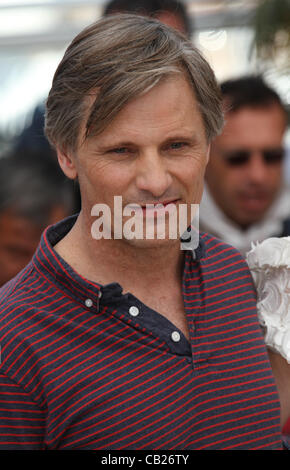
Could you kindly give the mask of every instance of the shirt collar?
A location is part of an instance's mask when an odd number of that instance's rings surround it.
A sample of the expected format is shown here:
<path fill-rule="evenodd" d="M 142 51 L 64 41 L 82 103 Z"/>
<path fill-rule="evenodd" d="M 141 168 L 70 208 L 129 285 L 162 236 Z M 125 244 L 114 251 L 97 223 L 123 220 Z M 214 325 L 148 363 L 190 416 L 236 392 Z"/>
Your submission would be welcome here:
<path fill-rule="evenodd" d="M 57 253 L 53 247 L 57 243 L 68 233 L 73 226 L 77 218 L 77 215 L 73 215 L 46 229 L 42 235 L 39 245 L 33 257 L 32 261 L 36 269 L 49 281 L 53 284 L 58 286 L 61 291 L 78 302 L 83 303 L 87 306 L 94 305 L 99 305 L 100 298 L 118 297 L 122 292 L 122 287 L 117 283 L 109 284 L 105 286 L 88 280 L 83 277 L 78 273 Z M 197 262 L 205 255 L 205 244 L 201 237 L 199 237 L 199 243 L 196 249 L 192 250 L 187 250 L 187 255 Z"/>
<path fill-rule="evenodd" d="M 100 284 L 90 281 L 84 278 L 71 267 L 54 249 L 54 245 L 60 241 L 70 230 L 77 219 L 77 215 L 69 217 L 46 229 L 42 235 L 39 245 L 33 257 L 32 261 L 36 269 L 49 281 L 55 285 L 68 296 L 80 303 L 83 303 L 87 306 L 98 305 L 102 292 Z"/>

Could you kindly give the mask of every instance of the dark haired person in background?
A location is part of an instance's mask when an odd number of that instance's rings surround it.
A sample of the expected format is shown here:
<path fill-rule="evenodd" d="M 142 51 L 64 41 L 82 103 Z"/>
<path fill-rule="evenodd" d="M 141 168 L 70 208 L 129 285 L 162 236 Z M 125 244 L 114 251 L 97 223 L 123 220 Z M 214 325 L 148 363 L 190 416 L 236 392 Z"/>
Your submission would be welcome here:
<path fill-rule="evenodd" d="M 226 114 L 225 125 L 222 134 L 216 137 L 211 144 L 210 160 L 206 172 L 206 186 L 200 208 L 200 224 L 202 229 L 233 245 L 244 255 L 251 248 L 251 242 L 261 240 L 273 236 L 290 236 L 290 192 L 283 180 L 284 138 L 287 125 L 287 115 L 283 104 L 277 93 L 267 85 L 261 77 L 250 76 L 224 82 L 221 86 Z"/>
<path fill-rule="evenodd" d="M 138 14 L 153 17 L 166 24 L 182 32 L 190 37 L 193 29 L 192 24 L 192 20 L 184 3 L 178 0 L 110 0 L 104 10 L 104 15 L 106 15 L 125 12 Z"/>
<path fill-rule="evenodd" d="M 40 240 L 41 234 L 46 226 L 55 223 L 59 220 L 73 213 L 74 203 L 73 188 L 71 182 L 65 178 L 59 167 L 57 161 L 52 158 L 50 153 L 18 150 L 1 157 L 0 162 L 0 286 L 15 276 L 31 259 Z"/>

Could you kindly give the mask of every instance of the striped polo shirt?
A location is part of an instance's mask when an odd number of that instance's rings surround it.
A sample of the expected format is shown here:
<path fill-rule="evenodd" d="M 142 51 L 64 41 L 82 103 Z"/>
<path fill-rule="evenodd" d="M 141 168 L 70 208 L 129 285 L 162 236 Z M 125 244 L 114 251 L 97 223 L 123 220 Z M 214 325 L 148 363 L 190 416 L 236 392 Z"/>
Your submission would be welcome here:
<path fill-rule="evenodd" d="M 0 290 L 0 332 L 1 354 L 0 385 L 0 449 L 143 449 L 147 450 L 168 449 L 281 449 L 279 401 L 257 318 L 255 293 L 249 271 L 242 257 L 234 248 L 207 234 L 201 234 L 199 247 L 194 251 L 186 251 L 182 284 L 184 305 L 189 327 L 190 341 L 166 318 L 143 303 L 130 292 L 122 293 L 122 287 L 116 283 L 103 286 L 87 280 L 78 274 L 54 251 L 53 247 L 72 227 L 76 217 L 71 217 L 45 230 L 31 263 L 16 277 Z M 148 285 L 148 304 L 150 297 L 150 285 Z"/>

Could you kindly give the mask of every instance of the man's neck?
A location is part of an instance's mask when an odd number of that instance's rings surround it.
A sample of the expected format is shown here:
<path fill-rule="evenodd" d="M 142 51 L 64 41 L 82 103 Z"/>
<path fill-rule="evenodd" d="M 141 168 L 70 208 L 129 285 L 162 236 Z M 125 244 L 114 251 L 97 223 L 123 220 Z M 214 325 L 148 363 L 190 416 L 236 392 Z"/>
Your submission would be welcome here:
<path fill-rule="evenodd" d="M 128 243 L 129 241 L 108 239 L 94 240 L 91 235 L 90 228 L 85 222 L 85 217 L 81 213 L 75 224 L 67 235 L 54 247 L 60 256 L 80 274 L 88 280 L 104 285 L 113 282 L 119 282 L 125 290 L 132 290 L 132 286 L 138 289 L 140 282 L 140 288 L 150 285 L 154 290 L 154 285 L 181 283 L 183 260 L 183 253 L 180 249 L 180 241 L 170 242 L 170 243 L 160 240 L 158 244 L 153 245 L 150 240 L 151 247 L 146 246 L 146 241 L 141 244 Z"/>

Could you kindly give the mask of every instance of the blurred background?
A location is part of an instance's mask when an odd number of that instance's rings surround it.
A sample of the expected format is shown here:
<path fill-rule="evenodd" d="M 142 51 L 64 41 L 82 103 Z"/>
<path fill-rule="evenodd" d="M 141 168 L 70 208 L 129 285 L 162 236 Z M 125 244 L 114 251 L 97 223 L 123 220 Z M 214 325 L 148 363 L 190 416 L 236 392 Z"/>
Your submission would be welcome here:
<path fill-rule="evenodd" d="M 43 137 L 43 123 L 44 103 L 51 85 L 54 72 L 68 44 L 82 29 L 103 15 L 107 2 L 103 0 L 0 0 L 0 224 L 0 286 L 16 274 L 31 258 L 45 227 L 79 210 L 81 202 L 78 185 L 64 178 L 57 163 L 55 153 Z M 280 165 L 284 165 L 282 174 L 286 184 L 290 185 L 290 79 L 290 0 L 183 0 L 190 22 L 191 39 L 209 61 L 219 82 L 251 74 L 262 74 L 265 80 L 282 98 L 288 114 L 288 126 L 285 139 L 286 157 Z M 284 201 L 283 215 L 274 207 L 274 218 L 287 216 L 287 234 L 290 234 L 290 192 Z M 257 233 L 251 232 L 247 235 L 248 242 L 257 239 Z M 270 236 L 268 232 L 262 232 L 261 239 Z M 246 238 L 243 229 L 237 237 Z"/>
<path fill-rule="evenodd" d="M 33 110 L 46 96 L 49 89 L 54 71 L 66 47 L 73 37 L 84 27 L 92 22 L 100 16 L 106 3 L 102 0 L 0 0 L 0 155 L 4 152 L 14 138 L 31 122 Z M 289 0 L 269 0 L 265 1 L 253 0 L 184 0 L 192 21 L 192 40 L 202 51 L 211 64 L 220 81 L 247 73 L 262 72 L 267 80 L 279 93 L 289 109 L 290 105 L 290 82 L 289 78 L 290 56 L 290 35 Z"/>

